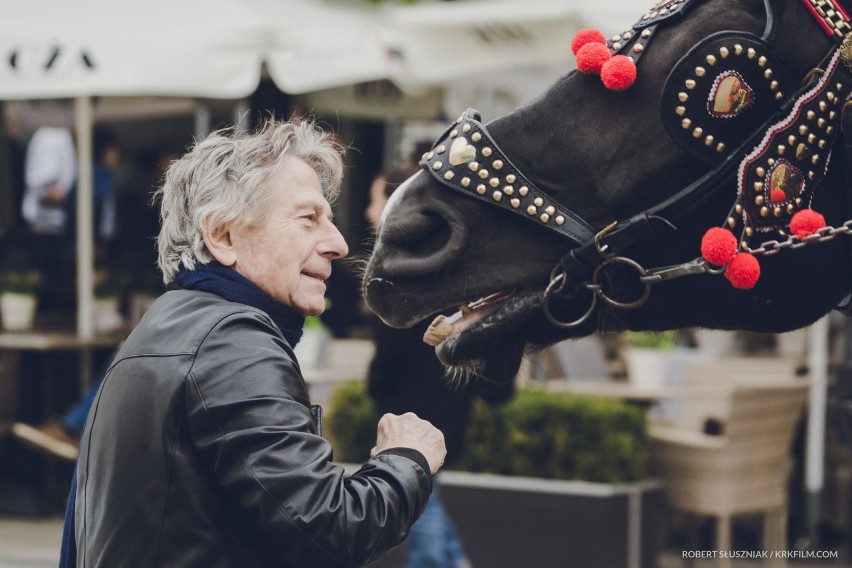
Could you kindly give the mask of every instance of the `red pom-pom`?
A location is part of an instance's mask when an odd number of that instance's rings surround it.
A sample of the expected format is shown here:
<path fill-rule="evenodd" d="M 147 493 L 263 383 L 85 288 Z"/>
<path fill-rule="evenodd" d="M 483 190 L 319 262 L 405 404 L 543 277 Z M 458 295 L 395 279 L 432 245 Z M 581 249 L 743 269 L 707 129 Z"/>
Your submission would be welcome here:
<path fill-rule="evenodd" d="M 598 43 L 588 43 L 580 48 L 577 54 L 577 66 L 579 71 L 585 74 L 600 74 L 603 66 L 610 61 L 612 56 L 606 45 Z"/>
<path fill-rule="evenodd" d="M 634 83 L 637 76 L 637 70 L 634 62 L 624 55 L 616 55 L 603 65 L 601 72 L 601 78 L 607 89 L 618 91 L 626 90 Z"/>
<path fill-rule="evenodd" d="M 785 191 L 781 189 L 772 189 L 770 199 L 772 203 L 779 203 L 784 201 L 787 199 Z"/>
<path fill-rule="evenodd" d="M 606 44 L 606 39 L 600 30 L 589 28 L 578 30 L 571 43 L 571 49 L 574 55 L 577 55 L 578 51 L 586 44 L 591 43 Z"/>
<path fill-rule="evenodd" d="M 805 209 L 796 213 L 792 218 L 790 224 L 790 231 L 800 239 L 815 232 L 826 225 L 825 217 L 812 209 Z"/>
<path fill-rule="evenodd" d="M 701 243 L 701 254 L 709 263 L 719 266 L 727 265 L 733 258 L 737 252 L 738 242 L 736 236 L 728 230 L 719 227 L 715 227 L 708 230 L 702 238 Z"/>
<path fill-rule="evenodd" d="M 726 278 L 730 281 L 734 288 L 741 289 L 750 289 L 755 286 L 760 276 L 760 266 L 758 261 L 752 254 L 746 253 L 740 253 L 735 256 L 727 267 L 724 274 Z"/>

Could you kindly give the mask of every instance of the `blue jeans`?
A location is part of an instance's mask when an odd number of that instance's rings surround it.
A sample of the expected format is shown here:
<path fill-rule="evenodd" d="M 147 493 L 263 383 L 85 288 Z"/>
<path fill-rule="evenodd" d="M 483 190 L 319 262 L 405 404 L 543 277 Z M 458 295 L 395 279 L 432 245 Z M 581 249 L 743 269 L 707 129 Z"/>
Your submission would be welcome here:
<path fill-rule="evenodd" d="M 433 490 L 429 501 L 422 515 L 412 527 L 409 535 L 405 541 L 408 554 L 408 561 L 407 568 L 454 568 L 459 564 L 467 560 L 451 520 L 446 513 L 439 498 L 439 490 L 438 475 L 433 480 Z"/>

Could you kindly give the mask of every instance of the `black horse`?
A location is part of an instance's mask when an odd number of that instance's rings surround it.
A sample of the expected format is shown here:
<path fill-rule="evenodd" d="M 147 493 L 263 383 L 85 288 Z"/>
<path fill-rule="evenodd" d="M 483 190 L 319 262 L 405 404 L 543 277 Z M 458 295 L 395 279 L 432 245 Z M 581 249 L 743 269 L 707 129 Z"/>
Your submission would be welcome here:
<path fill-rule="evenodd" d="M 515 375 L 525 349 L 599 331 L 658 330 L 691 327 L 781 332 L 808 325 L 843 302 L 852 286 L 847 168 L 842 131 L 844 104 L 852 84 L 848 13 L 838 0 L 662 0 L 628 30 L 607 40 L 605 57 L 626 55 L 635 65 L 635 81 L 608 87 L 596 73 L 570 72 L 532 103 L 483 126 L 474 110 L 460 117 L 422 160 L 422 170 L 392 195 L 364 278 L 364 293 L 371 308 L 391 325 L 405 327 L 441 311 L 485 297 L 468 308 L 436 350 L 443 363 L 503 381 Z"/>

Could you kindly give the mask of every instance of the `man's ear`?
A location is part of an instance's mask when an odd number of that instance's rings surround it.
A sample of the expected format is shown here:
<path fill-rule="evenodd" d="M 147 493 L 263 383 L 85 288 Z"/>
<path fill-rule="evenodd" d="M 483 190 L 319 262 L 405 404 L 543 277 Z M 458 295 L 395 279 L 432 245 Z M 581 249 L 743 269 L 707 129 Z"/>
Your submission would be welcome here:
<path fill-rule="evenodd" d="M 208 221 L 204 223 L 202 233 L 204 242 L 208 250 L 215 259 L 221 264 L 225 266 L 233 266 L 237 260 L 237 256 L 233 244 L 231 236 L 231 224 L 211 226 L 211 223 Z"/>

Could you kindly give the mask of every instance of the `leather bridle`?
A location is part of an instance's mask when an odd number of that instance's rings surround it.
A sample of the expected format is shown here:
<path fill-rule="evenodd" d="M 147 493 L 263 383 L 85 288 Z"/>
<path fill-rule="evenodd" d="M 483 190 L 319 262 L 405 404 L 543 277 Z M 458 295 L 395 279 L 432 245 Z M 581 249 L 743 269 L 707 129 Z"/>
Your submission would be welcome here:
<path fill-rule="evenodd" d="M 598 308 L 598 331 L 621 331 L 627 327 L 623 311 L 639 307 L 649 299 L 652 284 L 695 274 L 715 274 L 723 271 L 700 256 L 679 264 L 648 269 L 622 254 L 630 248 L 676 231 L 678 223 L 734 182 L 739 186 L 738 198 L 722 226 L 740 231 L 742 249 L 759 254 L 773 254 L 766 249 L 766 239 L 753 248 L 750 243 L 769 230 L 786 237 L 786 244 L 769 249 L 795 248 L 813 242 L 822 242 L 849 230 L 828 228 L 814 237 L 800 239 L 778 228 L 796 210 L 808 206 L 814 189 L 825 175 L 833 141 L 840 131 L 846 97 L 852 90 L 852 29 L 845 11 L 832 0 L 801 0 L 835 42 L 815 73 L 809 73 L 800 87 L 784 95 L 759 49 L 768 47 L 775 32 L 774 0 L 765 0 L 766 26 L 762 38 L 738 32 L 721 32 L 699 43 L 673 70 L 666 89 L 682 101 L 717 57 L 706 54 L 707 65 L 693 66 L 693 60 L 709 52 L 736 55 L 766 77 L 764 91 L 774 96 L 776 108 L 759 115 L 761 120 L 730 148 L 689 123 L 687 106 L 671 106 L 678 114 L 670 131 L 675 135 L 681 126 L 686 133 L 681 144 L 712 165 L 707 173 L 666 200 L 627 219 L 597 229 L 544 192 L 518 170 L 491 137 L 476 110 L 469 109 L 453 123 L 423 157 L 420 165 L 443 185 L 523 217 L 571 242 L 572 248 L 555 265 L 541 302 L 546 317 L 555 327 L 570 328 L 584 324 Z M 629 53 L 637 64 L 658 27 L 674 22 L 699 0 L 670 0 L 661 2 L 629 30 L 607 42 L 612 53 Z M 806 158 L 822 166 L 809 171 L 801 193 L 781 207 L 762 199 L 764 163 L 790 162 L 803 169 Z M 800 117 L 820 112 L 821 138 L 813 141 L 813 160 L 805 138 L 791 151 L 779 143 Z M 587 309 L 573 321 L 562 321 L 555 316 L 551 304 L 555 298 L 572 299 L 587 290 L 592 298 Z M 606 291 L 615 289 L 610 268 L 617 266 L 634 270 L 641 288 L 638 296 L 626 299 Z"/>

